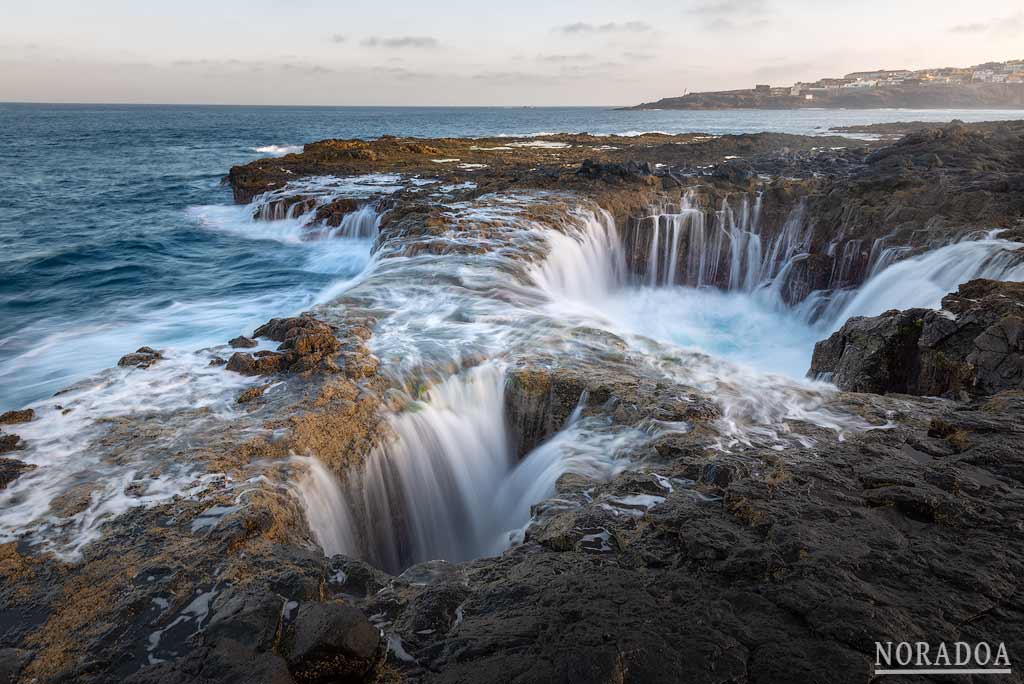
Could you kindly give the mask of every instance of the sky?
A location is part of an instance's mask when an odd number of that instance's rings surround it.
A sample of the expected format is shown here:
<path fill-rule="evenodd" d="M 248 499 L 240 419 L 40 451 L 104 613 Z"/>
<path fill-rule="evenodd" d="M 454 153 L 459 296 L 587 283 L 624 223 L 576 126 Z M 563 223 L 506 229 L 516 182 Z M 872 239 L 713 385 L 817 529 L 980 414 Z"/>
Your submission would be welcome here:
<path fill-rule="evenodd" d="M 307 0 L 183 0 L 152 2 L 133 0 L 0 0 L 0 101 L 334 105 L 628 105 L 696 91 L 749 87 L 758 82 L 782 85 L 868 69 L 966 66 L 986 61 L 1024 58 L 1024 4 L 1019 0 L 687 0 L 661 1 L 479 0 L 362 2 Z"/>

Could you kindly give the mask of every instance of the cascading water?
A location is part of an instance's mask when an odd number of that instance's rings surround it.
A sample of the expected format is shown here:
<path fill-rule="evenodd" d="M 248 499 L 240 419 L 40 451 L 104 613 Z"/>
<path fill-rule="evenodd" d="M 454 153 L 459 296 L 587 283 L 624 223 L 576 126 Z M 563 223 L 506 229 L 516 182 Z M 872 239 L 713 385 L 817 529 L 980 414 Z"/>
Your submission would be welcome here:
<path fill-rule="evenodd" d="M 963 283 L 979 278 L 1014 281 L 1024 280 L 1024 256 L 1014 251 L 1024 248 L 1024 244 L 992 237 L 982 240 L 954 243 L 917 256 L 893 263 L 879 270 L 861 287 L 833 300 L 822 317 L 832 329 L 836 329 L 851 317 L 876 315 L 890 309 L 923 308 L 939 308 L 943 297 Z"/>
<path fill-rule="evenodd" d="M 427 252 L 390 260 L 386 254 L 350 297 L 391 313 L 374 334 L 377 354 L 415 360 L 414 365 L 393 365 L 401 374 L 438 370 L 465 358 L 460 346 L 495 359 L 544 337 L 564 340 L 564 331 L 579 325 L 602 328 L 623 336 L 642 362 L 677 382 L 709 392 L 722 406 L 720 449 L 743 442 L 781 450 L 793 440 L 786 421 L 810 422 L 836 431 L 867 428 L 863 421 L 828 409 L 829 387 L 803 379 L 814 342 L 823 336 L 821 311 L 841 300 L 839 296 L 818 304 L 818 325 L 799 308 L 786 307 L 778 285 L 809 251 L 811 230 L 801 204 L 773 234 L 762 225 L 760 200 L 740 203 L 735 211 L 728 202 L 711 215 L 699 210 L 690 194 L 676 211 L 644 222 L 651 234 L 621 238 L 611 217 L 604 212 L 566 206 L 567 218 L 555 228 L 520 218 L 521 197 L 491 206 L 454 209 L 453 222 L 465 216 L 468 229 L 451 231 L 445 238 L 486 247 L 486 256 L 440 256 Z M 310 524 L 325 552 L 358 555 L 393 573 L 417 562 L 435 559 L 463 560 L 499 552 L 521 537 L 533 505 L 554 493 L 555 481 L 565 471 L 603 478 L 631 465 L 616 455 L 648 437 L 592 424 L 578 416 L 551 439 L 516 462 L 505 420 L 503 362 L 490 361 L 440 382 L 389 421 L 393 438 L 369 456 L 364 467 L 339 484 L 325 469 L 312 469 L 301 486 Z M 941 271 L 948 279 L 935 281 L 941 296 L 961 279 L 978 275 L 1015 278 L 1019 265 L 1007 252 L 1015 243 L 994 240 L 949 246 L 925 256 L 899 261 L 903 248 L 876 245 L 871 254 L 869 287 L 895 294 L 904 269 L 925 281 Z M 535 245 L 540 237 L 548 253 L 524 272 L 533 289 L 511 276 L 520 262 L 499 256 L 511 244 Z M 849 278 L 855 261 L 863 258 L 860 244 L 846 250 L 837 242 L 841 276 Z M 430 296 L 436 316 L 422 317 L 423 296 Z M 429 273 L 433 284 L 424 292 L 418 273 Z M 965 266 L 955 273 L 947 267 L 950 258 Z M 486 221 L 488 231 L 474 231 L 475 221 Z M 631 279 L 638 262 L 648 269 Z M 870 293 L 865 297 L 879 304 L 886 299 Z M 496 221 L 509 233 L 494 232 Z"/>
<path fill-rule="evenodd" d="M 574 416 L 568 429 L 517 463 L 506 426 L 504 400 L 505 369 L 493 361 L 450 378 L 430 389 L 427 395 L 389 421 L 395 438 L 371 453 L 363 469 L 341 484 L 316 458 L 299 484 L 300 498 L 317 541 L 328 555 L 339 553 L 363 557 L 389 572 L 398 572 L 412 564 L 440 558 L 456 562 L 498 553 L 521 538 L 522 530 L 529 521 L 531 505 L 553 494 L 557 477 L 571 471 L 597 478 L 609 476 L 627 465 L 615 455 L 633 434 L 600 435 Z"/>
<path fill-rule="evenodd" d="M 377 237 L 381 216 L 373 203 L 366 203 L 343 217 L 339 226 L 331 231 L 331 236 L 355 239 L 371 239 Z"/>
<path fill-rule="evenodd" d="M 621 241 L 613 217 L 602 209 L 594 213 L 577 213 L 578 223 L 564 232 L 546 230 L 544 235 L 549 247 L 548 257 L 530 272 L 531 280 L 542 290 L 553 295 L 570 298 L 608 296 L 626 281 L 626 263 Z"/>
<path fill-rule="evenodd" d="M 636 249 L 646 242 L 646 255 L 639 278 L 640 282 L 649 286 L 686 285 L 692 287 L 718 286 L 735 291 L 753 291 L 778 274 L 788 260 L 807 250 L 810 232 L 804 218 L 804 207 L 801 202 L 791 213 L 779 232 L 765 242 L 762 223 L 762 197 L 758 193 L 752 205 L 747 197 L 741 197 L 739 208 L 735 209 L 727 199 L 715 213 L 709 226 L 707 212 L 697 204 L 694 193 L 690 190 L 681 199 L 679 211 L 654 214 L 642 220 L 637 229 L 644 237 L 633 241 Z M 640 261 L 636 255 L 631 255 L 634 265 Z"/>
<path fill-rule="evenodd" d="M 493 506 L 493 493 L 514 464 L 504 420 L 504 369 L 493 363 L 478 367 L 431 388 L 426 399 L 398 414 L 390 423 L 397 438 L 371 454 L 363 474 L 355 479 L 353 494 L 358 498 L 365 517 L 361 535 L 369 558 L 392 572 L 416 562 L 439 558 L 464 561 L 503 549 L 504 513 Z"/>

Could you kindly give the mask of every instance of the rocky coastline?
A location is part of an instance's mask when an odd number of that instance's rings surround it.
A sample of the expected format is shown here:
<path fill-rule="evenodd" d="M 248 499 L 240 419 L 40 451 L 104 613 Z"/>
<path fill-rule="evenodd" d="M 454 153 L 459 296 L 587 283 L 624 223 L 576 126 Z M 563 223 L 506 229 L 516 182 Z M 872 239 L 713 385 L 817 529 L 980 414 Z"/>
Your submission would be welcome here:
<path fill-rule="evenodd" d="M 373 252 L 381 268 L 331 301 L 297 317 L 276 319 L 205 352 L 203 377 L 224 385 L 221 401 L 140 411 L 101 421 L 88 446 L 103 465 L 137 463 L 123 493 L 140 501 L 107 517 L 86 542 L 67 549 L 95 490 L 81 482 L 53 499 L 46 526 L 0 545 L 0 682 L 620 682 L 872 682 L 875 641 L 1005 641 L 1015 664 L 1024 654 L 1024 291 L 1018 283 L 973 279 L 947 295 L 940 310 L 916 308 L 851 319 L 817 345 L 809 373 L 832 384 L 792 384 L 768 375 L 756 391 L 691 371 L 709 359 L 570 320 L 543 319 L 530 285 L 548 274 L 562 237 L 574 241 L 617 235 L 624 253 L 622 278 L 727 290 L 753 286 L 758 265 L 785 305 L 820 318 L 885 267 L 982 234 L 1024 242 L 1024 122 L 911 127 L 895 142 L 781 135 L 548 135 L 529 138 L 328 140 L 306 145 L 303 152 L 232 168 L 226 178 L 239 204 L 253 203 L 255 221 L 306 217 L 310 239 L 342 239 L 364 209 L 376 216 Z M 498 555 L 450 561 L 327 554 L 297 485 L 325 466 L 328 479 L 350 484 L 404 429 L 400 416 L 423 410 L 451 377 L 500 367 L 501 420 L 517 460 L 583 425 L 600 449 L 620 448 L 622 466 L 598 476 L 564 472 L 551 495 L 534 502 L 520 541 Z M 0 489 L 13 487 L 46 469 L 30 462 L 39 423 L 86 411 L 81 388 L 69 388 L 40 409 L 0 415 Z M 143 348 L 124 357 L 111 384 L 156 373 L 186 374 L 164 350 Z M 423 318 L 447 286 L 465 299 L 434 321 L 440 341 L 412 350 L 398 333 Z M 367 505 L 358 524 L 411 544 L 415 520 Z M 372 175 L 389 188 L 356 198 L 340 195 L 320 179 Z M 188 490 L 163 499 L 135 492 L 180 467 L 190 468 Z M 445 336 L 449 326 L 503 325 L 514 306 L 520 320 L 457 343 Z M 799 409 L 767 417 L 757 404 L 772 392 Z M 401 288 L 413 311 L 395 312 L 387 288 Z M 759 263 L 738 237 L 756 232 Z M 1024 262 L 1024 251 L 1000 254 L 1010 268 Z M 711 242 L 721 226 L 736 227 L 718 247 Z"/>
<path fill-rule="evenodd" d="M 848 88 L 816 93 L 812 99 L 788 94 L 774 95 L 753 90 L 742 90 L 692 93 L 683 96 L 666 98 L 628 108 L 636 110 L 712 110 L 745 109 L 785 110 L 798 109 L 864 109 L 887 108 L 918 109 L 1001 109 L 1018 109 L 1024 106 L 1024 85 L 1017 83 L 975 83 L 956 85 L 932 84 L 894 85 L 869 88 Z"/>

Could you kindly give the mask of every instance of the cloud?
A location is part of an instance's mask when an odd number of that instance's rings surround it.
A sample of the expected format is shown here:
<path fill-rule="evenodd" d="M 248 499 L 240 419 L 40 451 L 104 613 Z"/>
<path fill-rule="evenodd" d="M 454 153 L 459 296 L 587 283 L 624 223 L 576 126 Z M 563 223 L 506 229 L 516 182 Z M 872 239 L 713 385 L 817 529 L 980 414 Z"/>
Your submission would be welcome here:
<path fill-rule="evenodd" d="M 715 0 L 698 4 L 691 13 L 708 16 L 739 15 L 763 14 L 767 11 L 766 0 Z"/>
<path fill-rule="evenodd" d="M 651 53 L 636 51 L 626 51 L 622 53 L 622 58 L 626 60 L 635 62 L 644 61 L 649 61 L 655 59 L 655 55 Z"/>
<path fill-rule="evenodd" d="M 367 47 L 379 47 L 399 49 L 404 48 L 429 49 L 435 49 L 440 47 L 440 43 L 436 38 L 428 36 L 401 36 L 397 37 L 369 37 L 363 40 L 361 44 Z"/>
<path fill-rule="evenodd" d="M 179 59 L 171 62 L 171 67 L 178 69 L 187 69 L 205 76 L 213 77 L 236 76 L 241 72 L 247 71 L 260 73 L 275 71 L 300 76 L 321 76 L 338 73 L 336 69 L 313 63 L 306 63 L 286 61 L 282 62 L 252 61 L 234 59 Z"/>
<path fill-rule="evenodd" d="M 756 19 L 739 21 L 722 17 L 718 17 L 709 20 L 703 24 L 708 31 L 717 31 L 722 32 L 726 31 L 747 30 L 756 30 L 767 27 L 771 22 L 767 19 Z"/>
<path fill-rule="evenodd" d="M 1006 35 L 1015 35 L 1024 32 L 1024 12 L 1019 12 L 1012 15 L 983 22 L 974 22 L 952 26 L 947 30 L 951 33 L 962 35 L 979 35 L 983 34 Z"/>
<path fill-rule="evenodd" d="M 769 9 L 766 0 L 713 0 L 695 5 L 689 13 L 700 18 L 705 29 L 718 32 L 761 29 L 770 24 Z"/>
<path fill-rule="evenodd" d="M 652 31 L 653 27 L 645 22 L 639 21 L 630 21 L 626 22 L 611 22 L 600 24 L 595 24 L 584 22 L 578 22 L 557 27 L 555 31 L 568 35 L 584 35 L 626 33 L 644 33 Z"/>
<path fill-rule="evenodd" d="M 790 62 L 763 65 L 753 70 L 752 75 L 759 79 L 782 79 L 812 73 L 815 69 L 820 68 L 820 64 L 808 61 Z"/>
<path fill-rule="evenodd" d="M 515 71 L 487 71 L 478 73 L 472 75 L 472 79 L 476 81 L 485 81 L 489 83 L 512 84 L 525 84 L 530 86 L 551 84 L 557 80 L 551 75 L 527 72 Z"/>
<path fill-rule="evenodd" d="M 338 44 L 346 43 L 348 39 L 346 35 L 336 33 L 329 36 L 328 40 L 333 43 Z"/>
<path fill-rule="evenodd" d="M 594 57 L 588 53 L 577 53 L 575 54 L 545 54 L 537 56 L 537 60 L 549 63 L 562 63 L 591 60 Z"/>
<path fill-rule="evenodd" d="M 399 80 L 409 81 L 414 80 L 428 79 L 435 78 L 435 75 L 424 72 L 420 72 L 412 70 L 399 66 L 394 66 L 388 67 L 384 66 L 372 67 L 372 71 L 393 77 Z"/>

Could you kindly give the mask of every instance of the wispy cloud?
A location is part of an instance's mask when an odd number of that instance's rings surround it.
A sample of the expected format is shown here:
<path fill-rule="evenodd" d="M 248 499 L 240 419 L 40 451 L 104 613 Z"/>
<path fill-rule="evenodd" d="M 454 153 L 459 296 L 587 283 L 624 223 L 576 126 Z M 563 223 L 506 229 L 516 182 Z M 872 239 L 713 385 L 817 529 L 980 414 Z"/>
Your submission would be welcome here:
<path fill-rule="evenodd" d="M 367 47 L 378 47 L 398 49 L 406 48 L 427 49 L 434 49 L 439 48 L 441 44 L 436 38 L 428 36 L 411 36 L 387 37 L 369 37 L 363 40 L 361 44 Z"/>
<path fill-rule="evenodd" d="M 562 63 L 584 61 L 593 59 L 593 55 L 586 53 L 577 53 L 575 54 L 543 54 L 537 56 L 537 60 L 540 61 L 550 63 Z"/>
<path fill-rule="evenodd" d="M 622 53 L 622 58 L 626 60 L 635 62 L 648 61 L 655 59 L 655 55 L 652 53 L 636 51 L 626 51 Z"/>
<path fill-rule="evenodd" d="M 641 21 L 629 21 L 627 22 L 611 22 L 599 24 L 595 24 L 584 22 L 578 22 L 557 27 L 555 30 L 566 35 L 583 35 L 629 33 L 645 33 L 654 30 L 651 25 Z"/>
<path fill-rule="evenodd" d="M 765 0 L 714 0 L 712 1 L 699 4 L 691 11 L 695 14 L 720 16 L 725 15 L 738 15 L 761 14 L 767 12 L 767 4 Z"/>
<path fill-rule="evenodd" d="M 769 6 L 766 0 L 713 0 L 695 5 L 689 13 L 700 19 L 706 30 L 719 32 L 743 30 L 756 30 L 768 26 L 771 22 Z"/>
<path fill-rule="evenodd" d="M 396 66 L 380 66 L 371 68 L 374 72 L 393 77 L 399 80 L 407 81 L 428 79 L 435 78 L 435 75 L 433 74 L 411 70 L 404 67 Z"/>
<path fill-rule="evenodd" d="M 953 26 L 947 30 L 951 33 L 962 35 L 979 35 L 983 34 L 1004 35 L 1016 35 L 1024 32 L 1024 12 L 1019 12 L 1012 15 L 987 21 L 966 23 Z"/>

